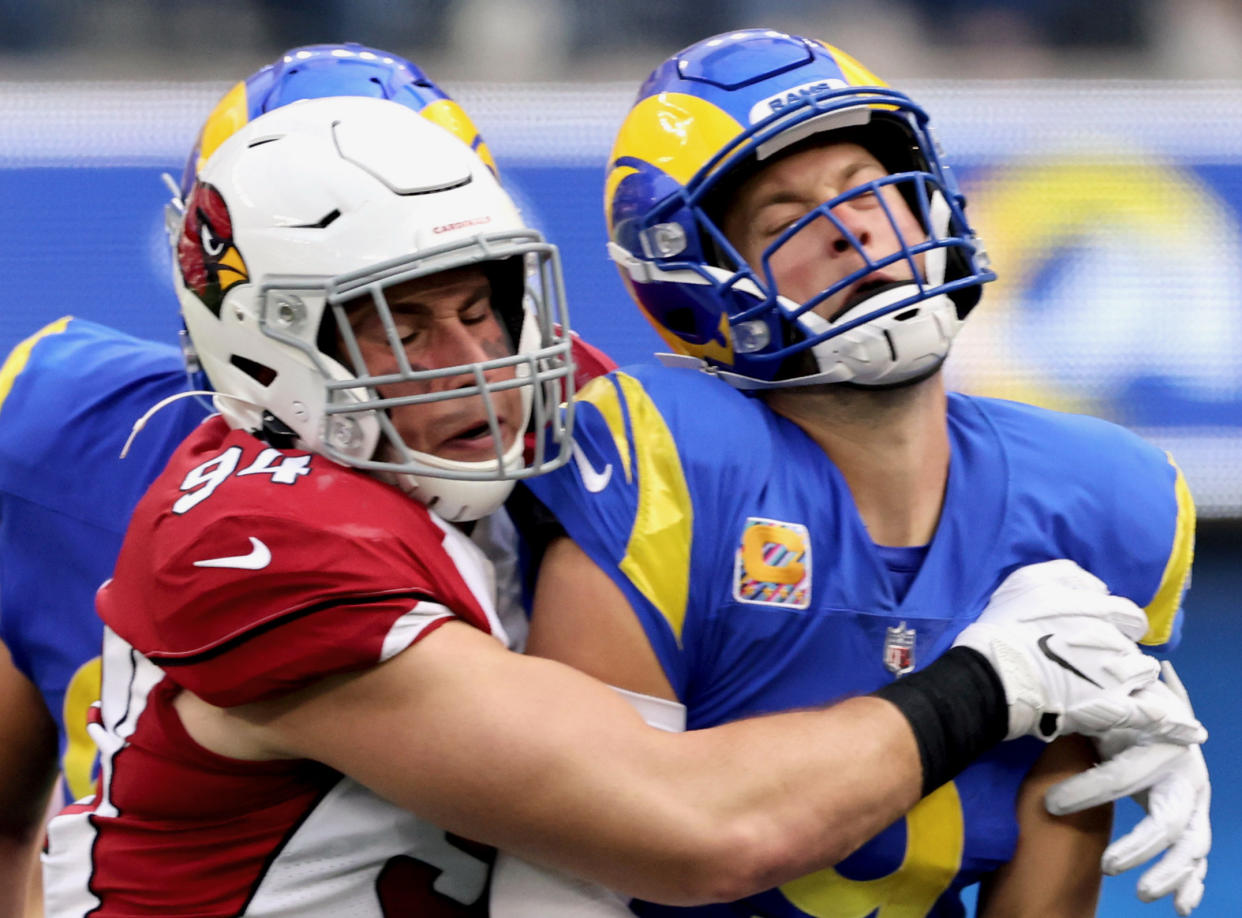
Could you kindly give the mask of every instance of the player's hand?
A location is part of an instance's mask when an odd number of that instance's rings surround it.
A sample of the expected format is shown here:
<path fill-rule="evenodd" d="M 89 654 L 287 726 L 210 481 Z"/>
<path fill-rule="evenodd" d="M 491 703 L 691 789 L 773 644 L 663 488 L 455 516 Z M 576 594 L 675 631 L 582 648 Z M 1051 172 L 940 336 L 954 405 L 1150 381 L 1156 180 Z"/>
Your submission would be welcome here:
<path fill-rule="evenodd" d="M 1149 903 L 1172 893 L 1176 912 L 1185 917 L 1201 902 L 1212 835 L 1209 820 L 1210 781 L 1200 747 L 1158 743 L 1143 743 L 1135 731 L 1120 729 L 1103 734 L 1097 741 L 1102 763 L 1051 787 L 1045 797 L 1048 810 L 1057 815 L 1089 808 L 1125 796 L 1133 796 L 1149 814 L 1124 836 L 1113 842 L 1105 851 L 1101 864 L 1105 874 L 1116 875 L 1165 852 L 1160 861 L 1145 871 L 1138 881 L 1138 897 Z M 1162 665 L 1165 680 L 1174 694 L 1190 708 L 1189 695 L 1170 664 Z"/>
<path fill-rule="evenodd" d="M 1012 572 L 997 589 L 979 618 L 960 633 L 953 645 L 972 647 L 989 661 L 1004 686 L 1009 712 L 1007 740 L 1031 734 L 1047 741 L 1069 732 L 1097 736 L 1118 728 L 1130 728 L 1146 740 L 1190 744 L 1204 741 L 1206 732 L 1186 706 L 1159 679 L 1159 664 L 1141 651 L 1134 642 L 1147 631 L 1145 613 L 1127 598 L 1110 595 L 1104 583 L 1071 561 L 1064 559 L 1030 565 Z"/>

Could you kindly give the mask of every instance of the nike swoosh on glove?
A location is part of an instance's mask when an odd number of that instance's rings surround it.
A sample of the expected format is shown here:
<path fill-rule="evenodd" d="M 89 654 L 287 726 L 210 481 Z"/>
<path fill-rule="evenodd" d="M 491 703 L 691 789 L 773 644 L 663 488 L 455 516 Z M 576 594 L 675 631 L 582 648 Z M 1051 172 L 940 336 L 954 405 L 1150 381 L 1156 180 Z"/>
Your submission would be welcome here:
<path fill-rule="evenodd" d="M 1159 663 L 1142 652 L 1135 642 L 1148 628 L 1146 614 L 1129 599 L 1109 594 L 1105 584 L 1070 560 L 1060 559 L 1015 569 L 997 588 L 979 618 L 960 633 L 953 645 L 973 648 L 988 660 L 1004 687 L 1009 713 L 1007 740 L 1030 734 L 1047 741 L 1069 732 L 1097 736 L 1117 728 L 1131 729 L 1148 740 L 1188 744 L 1202 742 L 1207 733 L 1183 703 L 1159 679 Z"/>
<path fill-rule="evenodd" d="M 1211 791 L 1209 776 L 1200 746 L 1145 742 L 1137 732 L 1118 728 L 1102 735 L 1095 741 L 1102 758 L 1101 764 L 1051 787 L 1045 797 L 1047 809 L 1057 815 L 1085 809 L 1131 795 L 1148 813 L 1130 832 L 1110 844 L 1102 857 L 1102 870 L 1110 876 L 1128 870 L 1164 852 L 1162 859 L 1143 873 L 1136 889 L 1141 901 L 1152 902 L 1171 894 L 1178 915 L 1187 916 L 1198 906 L 1203 894 L 1211 836 L 1209 815 Z M 1171 691 L 1191 709 L 1189 696 L 1171 664 L 1162 664 L 1164 679 Z"/>

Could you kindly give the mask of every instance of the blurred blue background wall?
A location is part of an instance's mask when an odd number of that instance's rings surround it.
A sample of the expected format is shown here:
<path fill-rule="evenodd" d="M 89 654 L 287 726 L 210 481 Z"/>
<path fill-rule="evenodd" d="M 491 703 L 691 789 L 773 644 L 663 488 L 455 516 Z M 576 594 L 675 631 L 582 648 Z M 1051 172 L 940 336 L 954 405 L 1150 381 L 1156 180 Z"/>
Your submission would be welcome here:
<path fill-rule="evenodd" d="M 1001 274 L 966 327 L 948 371 L 954 386 L 1113 417 L 1173 451 L 1186 471 L 1203 519 L 1183 645 L 1174 659 L 1213 735 L 1205 751 L 1214 776 L 1214 851 L 1201 918 L 1242 915 L 1242 727 L 1235 695 L 1242 634 L 1242 151 L 1242 11 L 1223 0 L 1101 0 L 1097 3 L 880 0 L 872 2 L 703 3 L 684 16 L 678 3 L 590 4 L 564 0 L 385 3 L 137 2 L 0 2 L 0 353 L 51 319 L 69 313 L 168 342 L 179 326 L 168 279 L 161 172 L 178 174 L 200 121 L 227 85 L 292 44 L 349 38 L 388 47 L 419 62 L 472 113 L 526 212 L 562 250 L 574 327 L 623 363 L 649 359 L 661 344 L 630 303 L 605 255 L 600 190 L 611 134 L 645 72 L 678 46 L 714 31 L 743 24 L 787 27 L 843 45 L 927 105 L 970 199 L 970 212 Z M 1171 904 L 1139 905 L 1132 875 L 1106 880 L 1101 916 L 1172 916 Z M 1124 804 L 1118 824 L 1133 822 L 1137 809 Z"/>

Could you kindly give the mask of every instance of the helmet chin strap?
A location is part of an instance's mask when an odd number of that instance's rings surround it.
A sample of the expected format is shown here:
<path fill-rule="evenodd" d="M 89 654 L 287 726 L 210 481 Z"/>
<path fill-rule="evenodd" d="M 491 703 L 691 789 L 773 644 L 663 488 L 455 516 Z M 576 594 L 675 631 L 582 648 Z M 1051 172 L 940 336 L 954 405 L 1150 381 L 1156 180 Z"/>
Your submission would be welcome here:
<path fill-rule="evenodd" d="M 509 497 L 515 484 L 513 480 L 470 482 L 401 473 L 393 475 L 393 483 L 409 497 L 420 502 L 447 522 L 455 523 L 476 521 L 490 515 L 499 509 Z"/>
<path fill-rule="evenodd" d="M 942 363 L 962 322 L 958 317 L 956 306 L 945 293 L 911 303 L 908 307 L 871 320 L 813 345 L 810 352 L 818 371 L 803 376 L 766 380 L 737 374 L 687 355 L 657 354 L 664 365 L 692 367 L 716 376 L 733 387 L 744 390 L 765 390 L 847 382 L 862 387 L 891 387 L 926 377 Z M 809 336 L 817 337 L 852 319 L 912 297 L 921 289 L 913 281 L 893 285 L 856 304 L 832 323 L 812 311 L 804 314 L 799 321 Z M 796 304 L 786 303 L 789 308 L 796 308 Z"/>

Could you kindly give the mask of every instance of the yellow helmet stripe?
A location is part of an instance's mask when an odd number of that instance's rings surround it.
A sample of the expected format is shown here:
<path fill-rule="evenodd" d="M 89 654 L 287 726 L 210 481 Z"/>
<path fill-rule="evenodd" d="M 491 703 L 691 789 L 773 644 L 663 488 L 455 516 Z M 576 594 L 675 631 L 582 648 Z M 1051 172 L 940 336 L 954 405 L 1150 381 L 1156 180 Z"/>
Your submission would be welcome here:
<path fill-rule="evenodd" d="M 873 72 L 850 54 L 836 47 L 823 42 L 818 42 L 833 56 L 847 82 L 854 86 L 869 86 L 888 87 L 887 83 L 881 79 Z"/>
<path fill-rule="evenodd" d="M 609 233 L 611 235 L 614 223 L 612 208 L 615 192 L 621 181 L 630 175 L 637 174 L 638 170 L 631 166 L 617 166 L 611 170 L 606 179 L 604 191 L 604 205 Z"/>
<path fill-rule="evenodd" d="M 743 126 L 730 115 L 706 100 L 685 94 L 668 92 L 653 95 L 637 103 L 623 124 L 615 142 L 610 159 L 611 164 L 630 157 L 647 162 L 663 171 L 681 184 L 685 184 L 703 164 L 741 132 Z"/>
<path fill-rule="evenodd" d="M 238 83 L 222 97 L 205 121 L 200 135 L 198 159 L 195 165 L 195 176 L 199 173 L 207 160 L 226 140 L 249 122 L 249 109 L 246 92 L 246 85 L 244 81 Z"/>
<path fill-rule="evenodd" d="M 480 142 L 475 146 L 480 137 L 479 132 L 463 108 L 456 102 L 450 99 L 440 99 L 429 104 L 420 110 L 420 114 L 432 122 L 448 130 L 468 145 L 471 146 L 493 173 L 498 175 L 498 171 L 492 155 L 486 143 Z"/>

